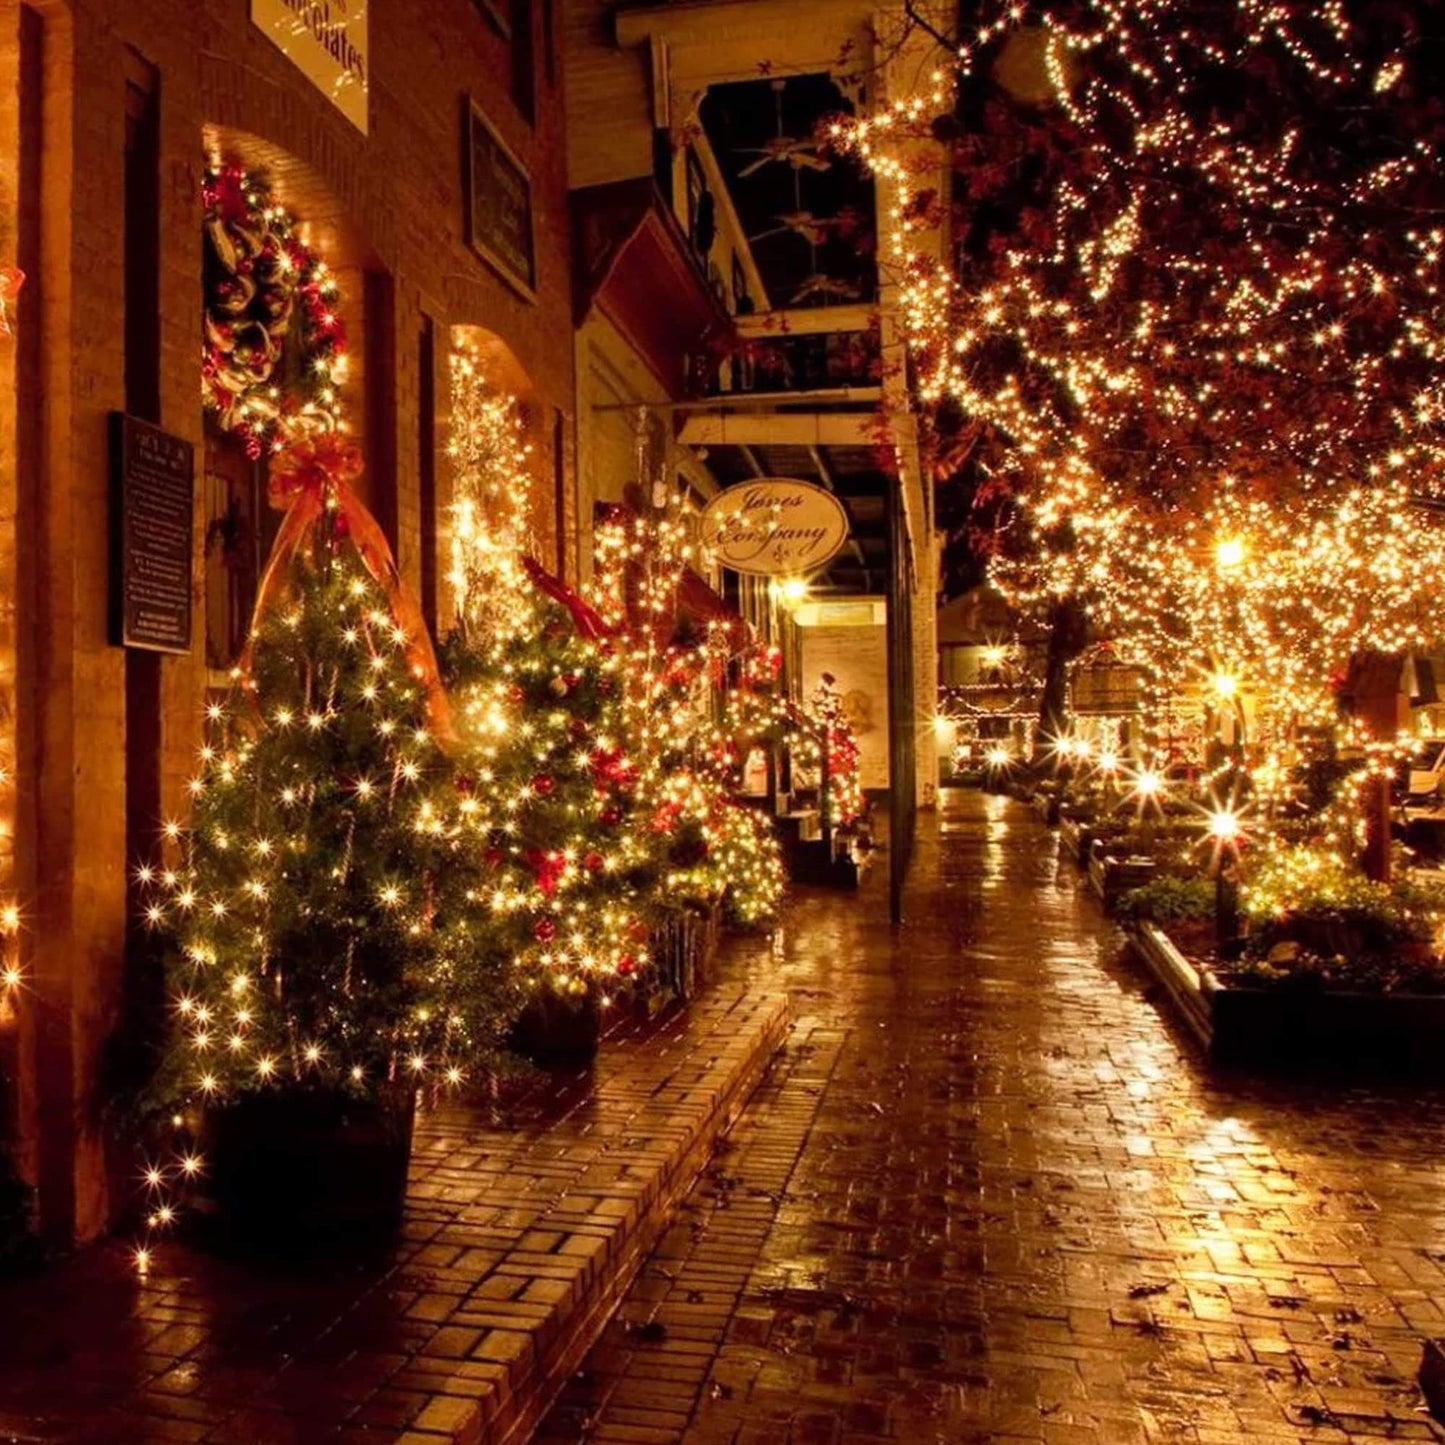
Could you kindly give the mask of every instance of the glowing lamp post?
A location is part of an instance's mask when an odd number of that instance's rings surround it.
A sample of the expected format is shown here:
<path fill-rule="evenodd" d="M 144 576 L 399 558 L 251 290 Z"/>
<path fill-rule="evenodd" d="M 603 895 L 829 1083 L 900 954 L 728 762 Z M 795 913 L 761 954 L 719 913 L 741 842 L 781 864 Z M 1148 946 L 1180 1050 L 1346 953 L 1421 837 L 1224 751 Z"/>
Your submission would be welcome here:
<path fill-rule="evenodd" d="M 1208 836 L 1213 840 L 1214 852 L 1216 948 L 1222 952 L 1238 937 L 1237 893 L 1231 865 L 1236 858 L 1242 829 L 1238 814 L 1230 807 L 1217 807 L 1207 819 Z"/>

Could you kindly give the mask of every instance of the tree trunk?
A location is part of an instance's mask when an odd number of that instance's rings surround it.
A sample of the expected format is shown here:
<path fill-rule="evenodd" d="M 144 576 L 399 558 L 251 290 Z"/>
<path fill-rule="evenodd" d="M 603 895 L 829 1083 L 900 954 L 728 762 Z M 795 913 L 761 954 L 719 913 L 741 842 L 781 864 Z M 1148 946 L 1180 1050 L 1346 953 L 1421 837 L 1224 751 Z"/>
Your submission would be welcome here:
<path fill-rule="evenodd" d="M 1060 600 L 1052 609 L 1043 691 L 1040 706 L 1039 727 L 1035 740 L 1032 761 L 1036 769 L 1042 764 L 1051 741 L 1065 733 L 1068 719 L 1067 702 L 1068 664 L 1082 652 L 1087 639 L 1087 619 L 1083 608 L 1077 598 L 1070 596 Z"/>

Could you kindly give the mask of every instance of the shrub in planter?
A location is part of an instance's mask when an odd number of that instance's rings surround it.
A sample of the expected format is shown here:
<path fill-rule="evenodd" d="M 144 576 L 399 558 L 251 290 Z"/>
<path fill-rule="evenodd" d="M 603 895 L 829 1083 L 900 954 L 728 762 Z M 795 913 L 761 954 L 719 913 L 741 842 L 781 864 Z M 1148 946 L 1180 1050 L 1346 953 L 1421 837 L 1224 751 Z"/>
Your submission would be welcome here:
<path fill-rule="evenodd" d="M 1204 923 L 1212 920 L 1215 906 L 1215 887 L 1212 879 L 1198 875 L 1184 876 L 1165 874 L 1120 898 L 1117 910 L 1118 916 L 1126 920 L 1147 920 L 1164 926 L 1183 923 Z"/>
<path fill-rule="evenodd" d="M 479 876 L 463 828 L 453 768 L 439 743 L 438 690 L 424 630 L 406 630 L 398 620 L 394 573 L 369 517 L 327 478 L 310 513 L 289 513 L 258 602 L 248 659 L 227 703 L 212 706 L 187 828 L 171 827 L 162 862 L 142 874 L 153 890 L 147 917 L 163 933 L 167 1024 L 147 1102 L 181 1125 L 163 1176 L 192 1175 L 230 1232 L 289 1236 L 399 1217 L 415 1091 L 456 1082 L 499 1042 L 516 1006 L 511 981 L 480 937 L 473 907 Z"/>
<path fill-rule="evenodd" d="M 1231 976 L 1256 986 L 1344 989 L 1372 992 L 1445 992 L 1445 962 L 1439 955 L 1435 939 L 1440 901 L 1435 894 L 1403 878 L 1389 885 L 1369 881 L 1342 860 L 1324 852 L 1297 850 L 1263 860 L 1241 897 L 1250 926 L 1245 953 Z"/>
<path fill-rule="evenodd" d="M 1264 948 L 1263 943 L 1252 943 L 1242 958 L 1228 969 L 1228 978 L 1242 986 L 1309 992 L 1329 991 L 1413 995 L 1445 995 L 1445 961 L 1426 945 L 1407 945 L 1392 953 L 1348 956 L 1342 954 L 1322 955 L 1288 939 Z"/>

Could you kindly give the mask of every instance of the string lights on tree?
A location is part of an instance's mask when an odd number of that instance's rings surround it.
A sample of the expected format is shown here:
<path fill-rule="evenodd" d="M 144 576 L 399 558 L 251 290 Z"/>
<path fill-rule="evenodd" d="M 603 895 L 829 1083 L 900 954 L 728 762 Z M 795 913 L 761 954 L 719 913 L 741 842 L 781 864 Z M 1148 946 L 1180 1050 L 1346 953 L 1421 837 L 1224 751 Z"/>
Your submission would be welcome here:
<path fill-rule="evenodd" d="M 1361 649 L 1401 654 L 1429 647 L 1439 634 L 1433 588 L 1445 555 L 1445 528 L 1421 503 L 1439 494 L 1445 457 L 1445 334 L 1440 331 L 1444 117 L 1434 96 L 1445 40 L 1439 5 L 1158 1 L 1122 7 L 1105 0 L 1048 0 L 987 11 L 944 57 L 928 88 L 834 132 L 895 184 L 890 243 L 918 395 L 950 464 L 950 483 L 970 496 L 972 539 L 1013 601 L 1072 634 L 1064 656 L 1101 637 L 1142 675 L 1146 720 L 1140 777 L 1163 777 L 1159 723 L 1183 693 L 1228 729 L 1263 806 L 1259 833 L 1319 734 L 1368 751 L 1369 762 L 1340 795 L 1347 812 L 1360 778 L 1385 770 L 1401 744 L 1340 723 L 1340 680 Z M 909 141 L 926 134 L 948 145 L 953 165 L 953 252 L 941 263 L 920 242 L 945 205 L 912 162 Z M 1359 839 L 1334 816 L 1317 827 L 1323 847 L 1349 852 Z"/>

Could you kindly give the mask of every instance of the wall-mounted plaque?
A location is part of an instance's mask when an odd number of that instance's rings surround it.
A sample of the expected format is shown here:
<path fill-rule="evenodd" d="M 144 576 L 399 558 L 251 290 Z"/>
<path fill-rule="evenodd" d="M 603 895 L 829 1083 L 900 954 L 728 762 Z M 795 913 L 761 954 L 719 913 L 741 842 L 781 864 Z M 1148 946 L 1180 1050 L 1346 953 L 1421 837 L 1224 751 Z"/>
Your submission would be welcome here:
<path fill-rule="evenodd" d="M 474 102 L 467 100 L 464 111 L 464 202 L 466 209 L 466 243 L 527 299 L 535 301 L 536 281 L 533 207 L 529 173 L 498 135 Z"/>
<path fill-rule="evenodd" d="M 763 576 L 801 575 L 813 572 L 833 557 L 845 544 L 850 530 L 848 513 L 835 494 L 809 483 L 793 479 L 764 478 L 726 488 L 711 499 L 701 516 L 701 539 L 719 564 L 740 572 Z"/>
<path fill-rule="evenodd" d="M 175 653 L 190 652 L 192 620 L 192 549 L 194 494 L 194 457 L 192 443 L 136 418 L 112 413 L 112 564 L 113 640 L 123 646 Z"/>

